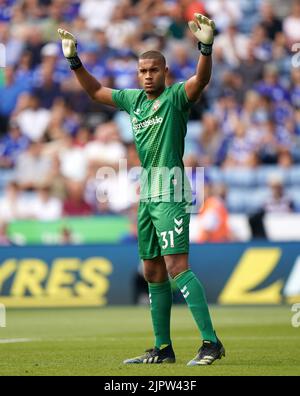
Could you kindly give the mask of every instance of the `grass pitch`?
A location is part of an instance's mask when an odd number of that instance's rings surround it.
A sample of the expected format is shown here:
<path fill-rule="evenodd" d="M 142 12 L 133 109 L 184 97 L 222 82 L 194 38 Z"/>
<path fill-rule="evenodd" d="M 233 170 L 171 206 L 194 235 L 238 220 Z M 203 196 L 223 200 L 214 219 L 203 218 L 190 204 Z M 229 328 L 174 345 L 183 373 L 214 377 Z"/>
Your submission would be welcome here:
<path fill-rule="evenodd" d="M 7 315 L 7 328 L 0 330 L 0 375 L 19 375 L 23 376 L 42 375 L 152 376 L 253 375 L 300 375 L 300 328 L 293 328 L 291 324 L 292 313 L 290 307 L 268 308 L 227 308 L 213 307 L 211 311 L 218 334 L 225 346 L 227 354 L 226 358 L 209 367 L 187 367 L 186 363 L 195 355 L 200 344 L 195 325 L 189 312 L 185 306 L 173 308 L 172 321 L 173 342 L 178 362 L 173 365 L 145 365 L 123 366 L 122 360 L 139 355 L 146 349 L 153 346 L 149 308 L 137 307 L 127 307 L 91 309 L 8 310 Z"/>

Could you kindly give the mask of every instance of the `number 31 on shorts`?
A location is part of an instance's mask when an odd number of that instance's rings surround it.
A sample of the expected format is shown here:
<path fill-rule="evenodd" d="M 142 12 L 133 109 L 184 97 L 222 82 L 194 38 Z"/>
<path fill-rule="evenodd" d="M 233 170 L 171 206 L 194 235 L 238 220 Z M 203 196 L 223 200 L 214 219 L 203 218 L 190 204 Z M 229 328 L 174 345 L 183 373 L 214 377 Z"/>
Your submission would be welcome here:
<path fill-rule="evenodd" d="M 161 232 L 161 235 L 163 243 L 164 243 L 162 247 L 163 250 L 167 249 L 169 246 L 169 244 L 171 248 L 174 248 L 174 231 L 163 231 L 165 232 Z"/>

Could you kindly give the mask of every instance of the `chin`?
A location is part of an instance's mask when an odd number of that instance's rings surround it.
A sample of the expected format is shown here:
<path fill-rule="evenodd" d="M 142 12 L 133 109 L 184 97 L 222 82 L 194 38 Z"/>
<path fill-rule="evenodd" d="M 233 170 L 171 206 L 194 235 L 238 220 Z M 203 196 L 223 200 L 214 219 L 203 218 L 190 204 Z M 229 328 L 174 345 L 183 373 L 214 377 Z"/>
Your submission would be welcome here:
<path fill-rule="evenodd" d="M 144 88 L 145 92 L 148 94 L 152 94 L 156 92 L 156 90 L 152 88 Z"/>

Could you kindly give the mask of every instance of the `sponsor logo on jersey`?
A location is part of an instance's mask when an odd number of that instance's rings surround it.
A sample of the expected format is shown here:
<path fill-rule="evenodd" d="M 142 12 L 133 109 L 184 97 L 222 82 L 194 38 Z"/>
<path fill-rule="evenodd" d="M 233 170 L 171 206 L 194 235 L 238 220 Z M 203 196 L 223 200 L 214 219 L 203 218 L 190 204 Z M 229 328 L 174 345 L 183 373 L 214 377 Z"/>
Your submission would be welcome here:
<path fill-rule="evenodd" d="M 157 117 L 153 118 L 150 119 L 137 124 L 137 119 L 135 118 L 132 119 L 133 129 L 135 131 L 137 131 L 144 128 L 148 128 L 150 126 L 162 124 L 163 120 L 163 118 L 161 117 Z"/>
<path fill-rule="evenodd" d="M 160 106 L 160 101 L 159 100 L 155 101 L 155 102 L 153 106 L 153 110 L 154 112 L 158 110 Z"/>
<path fill-rule="evenodd" d="M 139 107 L 135 112 L 134 110 L 134 114 L 138 116 L 140 115 L 141 111 L 141 110 Z"/>

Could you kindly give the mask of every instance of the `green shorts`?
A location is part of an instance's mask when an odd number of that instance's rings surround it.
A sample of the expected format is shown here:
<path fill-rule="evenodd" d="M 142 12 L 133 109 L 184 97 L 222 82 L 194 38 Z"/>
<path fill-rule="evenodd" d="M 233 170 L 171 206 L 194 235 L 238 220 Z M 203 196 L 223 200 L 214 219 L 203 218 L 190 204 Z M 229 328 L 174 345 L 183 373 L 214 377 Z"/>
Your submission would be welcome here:
<path fill-rule="evenodd" d="M 186 202 L 171 203 L 167 202 L 140 202 L 138 213 L 138 235 L 139 253 L 141 259 L 152 259 L 159 256 L 188 253 L 189 251 L 189 232 L 190 214 L 188 209 L 191 205 Z"/>

